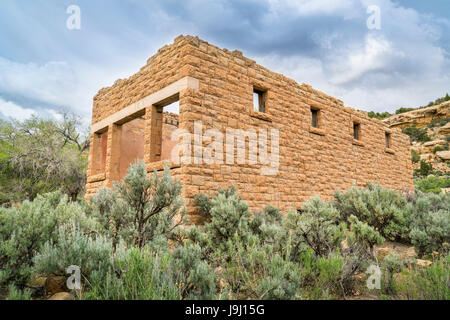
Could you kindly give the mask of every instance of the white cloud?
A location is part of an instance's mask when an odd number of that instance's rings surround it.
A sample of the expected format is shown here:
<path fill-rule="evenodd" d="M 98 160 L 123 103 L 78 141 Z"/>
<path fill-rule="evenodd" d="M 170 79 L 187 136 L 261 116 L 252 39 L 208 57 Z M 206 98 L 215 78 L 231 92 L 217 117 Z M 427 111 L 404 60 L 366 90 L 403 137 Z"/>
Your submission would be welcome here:
<path fill-rule="evenodd" d="M 122 71 L 127 67 L 119 66 L 105 66 L 97 67 L 85 62 L 73 61 L 70 63 L 62 61 L 50 61 L 42 64 L 32 63 L 21 63 L 13 61 L 0 57 L 0 93 L 15 100 L 26 101 L 30 108 L 39 109 L 48 113 L 49 110 L 55 110 L 50 114 L 54 117 L 58 109 L 70 110 L 85 118 L 90 118 L 93 97 L 102 87 L 112 85 L 115 79 L 126 76 L 129 76 L 137 70 Z M 130 67 L 130 63 L 126 66 Z"/>
<path fill-rule="evenodd" d="M 34 115 L 38 114 L 35 110 L 24 108 L 10 101 L 6 101 L 0 97 L 0 113 L 4 115 L 3 116 L 7 118 L 14 119 L 22 121 L 27 119 Z"/>
<path fill-rule="evenodd" d="M 0 57 L 0 87 L 0 92 L 8 94 L 10 96 L 15 96 L 36 102 L 42 105 L 53 105 L 63 107 L 69 107 L 75 110 L 83 109 L 78 104 L 86 104 L 86 98 L 82 90 L 80 78 L 72 67 L 67 62 L 59 62 L 53 61 L 42 64 L 30 63 L 25 64 L 12 61 Z"/>
<path fill-rule="evenodd" d="M 356 19 L 351 21 L 331 22 L 327 29 L 312 27 L 309 36 L 318 47 L 310 54 L 301 52 L 302 44 L 298 44 L 299 52 L 288 57 L 281 54 L 267 56 L 261 55 L 254 57 L 258 62 L 277 72 L 283 73 L 301 83 L 307 83 L 324 92 L 342 99 L 346 105 L 367 110 L 382 111 L 393 111 L 400 107 L 415 107 L 426 104 L 450 91 L 450 63 L 449 54 L 445 49 L 442 37 L 449 29 L 450 24 L 449 20 L 436 19 L 432 16 L 422 14 L 412 9 L 406 9 L 389 0 L 337 1 L 335 6 L 327 4 L 326 0 L 317 1 L 314 5 L 307 1 L 268 0 L 277 11 L 277 16 L 292 15 L 287 10 L 297 7 L 296 15 L 308 15 L 309 23 L 320 21 L 327 23 L 328 15 L 335 17 L 343 17 L 341 10 L 353 12 L 360 10 Z M 368 30 L 366 26 L 366 7 L 373 4 L 379 5 L 381 9 L 382 25 L 380 30 Z"/>
<path fill-rule="evenodd" d="M 366 74 L 373 71 L 382 70 L 389 67 L 390 62 L 396 59 L 403 59 L 406 55 L 404 52 L 395 50 L 390 42 L 383 36 L 377 36 L 371 33 L 366 36 L 364 47 L 348 53 L 347 57 L 339 57 L 339 62 L 334 59 L 334 68 L 329 68 L 334 71 L 330 80 L 332 83 L 338 85 L 359 79 Z"/>
<path fill-rule="evenodd" d="M 59 112 L 53 109 L 45 109 L 44 111 L 52 116 L 54 119 L 58 121 L 62 121 L 63 119 L 63 115 Z"/>

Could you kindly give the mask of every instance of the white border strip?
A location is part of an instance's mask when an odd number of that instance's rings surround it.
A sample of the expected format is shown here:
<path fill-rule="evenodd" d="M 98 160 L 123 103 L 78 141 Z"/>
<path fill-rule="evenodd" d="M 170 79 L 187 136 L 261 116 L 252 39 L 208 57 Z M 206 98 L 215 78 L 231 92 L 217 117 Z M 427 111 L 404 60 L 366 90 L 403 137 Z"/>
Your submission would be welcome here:
<path fill-rule="evenodd" d="M 108 117 L 92 125 L 91 133 L 95 133 L 107 128 L 111 124 L 116 123 L 146 108 L 147 107 L 162 101 L 186 89 L 190 89 L 199 90 L 199 83 L 198 79 L 187 76 L 148 96 L 130 105 Z"/>

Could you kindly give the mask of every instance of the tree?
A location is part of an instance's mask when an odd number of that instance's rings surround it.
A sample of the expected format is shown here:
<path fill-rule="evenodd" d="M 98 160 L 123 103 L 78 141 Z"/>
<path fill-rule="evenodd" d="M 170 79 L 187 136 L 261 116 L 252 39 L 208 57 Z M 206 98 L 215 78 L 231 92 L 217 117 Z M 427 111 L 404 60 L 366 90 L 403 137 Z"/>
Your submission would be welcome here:
<path fill-rule="evenodd" d="M 38 194 L 57 190 L 61 190 L 75 200 L 84 189 L 86 181 L 87 157 L 87 151 L 89 147 L 89 135 L 80 133 L 81 125 L 80 118 L 68 112 L 64 112 L 60 121 L 45 119 L 34 116 L 22 122 L 18 121 L 0 121 L 0 168 L 2 175 L 0 190 L 0 201 L 5 202 L 12 201 L 33 200 Z"/>

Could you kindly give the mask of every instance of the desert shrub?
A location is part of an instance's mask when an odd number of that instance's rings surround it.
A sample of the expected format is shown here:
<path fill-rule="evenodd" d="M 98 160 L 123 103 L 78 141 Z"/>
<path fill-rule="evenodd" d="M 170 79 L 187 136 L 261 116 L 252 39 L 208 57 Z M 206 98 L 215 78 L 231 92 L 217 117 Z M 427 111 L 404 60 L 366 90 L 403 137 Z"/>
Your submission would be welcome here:
<path fill-rule="evenodd" d="M 435 153 L 442 151 L 443 151 L 446 149 L 442 146 L 436 146 L 434 147 L 432 152 Z"/>
<path fill-rule="evenodd" d="M 399 256 L 394 254 L 390 254 L 385 257 L 381 265 L 381 289 L 383 294 L 387 294 L 391 295 L 397 293 L 397 288 L 396 283 L 394 278 L 394 274 L 401 272 L 405 266 L 405 263 L 401 261 Z"/>
<path fill-rule="evenodd" d="M 96 279 L 90 282 L 86 292 L 81 298 L 88 300 L 175 300 L 180 299 L 180 290 L 173 278 L 172 267 L 173 259 L 171 254 L 167 251 L 163 251 L 155 253 L 145 248 L 141 249 L 137 248 L 128 249 L 120 248 L 114 255 L 113 266 L 103 279 Z"/>
<path fill-rule="evenodd" d="M 188 243 L 181 247 L 176 248 L 173 254 L 173 266 L 174 278 L 175 278 L 180 290 L 180 294 L 183 299 L 193 300 L 196 299 L 213 299 L 215 292 L 215 277 L 214 272 L 206 261 L 202 261 L 202 249 L 197 245 Z"/>
<path fill-rule="evenodd" d="M 439 177 L 433 176 L 429 176 L 429 177 L 418 179 L 415 180 L 415 184 L 416 188 L 422 192 L 427 193 L 429 192 L 438 194 L 442 192 L 442 188 L 450 188 L 450 179 L 446 177 L 441 178 Z"/>
<path fill-rule="evenodd" d="M 428 268 L 424 269 L 415 267 L 410 270 L 405 269 L 399 274 L 394 279 L 396 291 L 396 295 L 400 298 L 404 299 L 425 300 L 450 300 L 450 256 L 448 255 L 443 257 Z"/>
<path fill-rule="evenodd" d="M 75 223 L 85 230 L 95 230 L 96 223 L 84 213 L 78 203 L 69 201 L 67 197 L 58 192 L 36 197 L 32 202 L 26 201 L 21 205 L 19 209 L 0 209 L 0 283 L 14 283 L 20 287 L 25 285 L 30 275 L 33 257 L 42 247 L 47 241 L 56 241 L 58 232 L 57 231 L 59 226 Z"/>
<path fill-rule="evenodd" d="M 381 120 L 383 120 L 393 115 L 388 112 L 384 112 L 380 113 L 379 112 L 369 111 L 368 114 L 369 118 L 375 118 Z"/>
<path fill-rule="evenodd" d="M 291 234 L 293 247 L 292 254 L 294 260 L 299 257 L 299 254 L 309 248 L 318 256 L 326 256 L 331 252 L 340 247 L 341 242 L 345 237 L 343 226 L 339 224 L 340 218 L 340 213 L 331 203 L 323 202 L 319 197 L 315 197 L 303 206 L 303 213 L 292 212 L 288 213 L 286 224 L 286 231 Z"/>
<path fill-rule="evenodd" d="M 251 220 L 250 219 L 249 225 L 251 232 L 258 237 L 261 242 L 275 244 L 281 240 L 285 235 L 283 228 L 284 217 L 279 209 L 271 206 L 267 206 L 263 211 L 263 212 L 255 214 Z"/>
<path fill-rule="evenodd" d="M 415 172 L 414 172 L 416 176 L 425 177 L 426 177 L 433 173 L 433 168 L 431 163 L 427 163 L 426 161 L 422 160 L 420 160 L 420 168 L 415 170 Z"/>
<path fill-rule="evenodd" d="M 414 108 L 407 108 L 404 107 L 397 109 L 395 113 L 396 114 L 398 114 L 396 115 L 404 113 L 408 112 L 413 111 L 416 109 Z"/>
<path fill-rule="evenodd" d="M 58 236 L 56 241 L 51 240 L 45 243 L 42 249 L 34 258 L 34 273 L 42 275 L 66 275 L 66 271 L 68 267 L 74 265 L 80 267 L 83 282 L 88 283 L 95 281 L 104 281 L 111 268 L 114 251 L 112 241 L 108 238 L 101 236 L 94 238 L 81 232 L 77 225 L 70 226 L 61 226 L 58 231 Z"/>
<path fill-rule="evenodd" d="M 256 294 L 259 299 L 272 300 L 296 300 L 302 298 L 302 288 L 301 275 L 297 265 L 279 254 L 276 254 L 265 261 L 264 273 L 258 283 L 256 290 Z"/>
<path fill-rule="evenodd" d="M 430 194 L 420 194 L 414 202 L 409 205 L 411 212 L 411 228 L 410 235 L 411 241 L 420 257 L 435 251 L 443 253 L 447 250 L 446 243 L 450 243 L 450 194 Z"/>
<path fill-rule="evenodd" d="M 403 131 L 402 132 L 410 137 L 410 141 L 413 142 L 426 142 L 431 141 L 431 139 L 428 135 L 426 129 L 422 128 L 418 128 L 414 125 L 403 129 Z"/>
<path fill-rule="evenodd" d="M 345 297 L 354 293 L 358 287 L 358 282 L 354 275 L 362 272 L 367 266 L 367 262 L 362 260 L 360 256 L 355 255 L 355 252 L 347 251 L 345 254 L 339 250 L 334 251 L 326 257 L 316 256 L 312 250 L 307 250 L 301 254 L 299 265 L 301 272 L 301 276 L 303 288 L 302 289 L 305 299 L 335 299 L 339 297 Z"/>
<path fill-rule="evenodd" d="M 172 235 L 174 231 L 184 220 L 185 213 L 184 200 L 181 196 L 182 185 L 177 180 L 173 179 L 167 165 L 161 177 L 156 171 L 148 178 L 144 162 L 139 162 L 130 167 L 122 183 L 115 183 L 113 190 L 101 190 L 92 200 L 94 212 L 103 226 L 106 233 L 114 239 L 116 245 L 120 238 L 125 240 L 128 244 L 135 245 L 141 248 L 150 243 L 164 243 Z"/>
<path fill-rule="evenodd" d="M 230 244 L 230 240 L 236 235 L 240 238 L 245 238 L 249 236 L 249 222 L 251 214 L 248 210 L 248 205 L 239 196 L 236 188 L 233 187 L 227 190 L 220 190 L 216 196 L 211 199 L 210 219 L 211 221 L 205 225 L 206 232 L 212 246 L 218 250 L 226 250 L 226 247 Z"/>
<path fill-rule="evenodd" d="M 370 251 L 373 258 L 373 250 L 375 245 L 381 245 L 384 241 L 384 239 L 378 231 L 373 227 L 364 222 L 360 221 L 355 215 L 351 215 L 348 220 L 350 227 L 350 232 L 347 239 L 348 243 L 354 246 L 359 246 L 364 249 Z"/>
<path fill-rule="evenodd" d="M 445 118 L 441 119 L 436 119 L 431 121 L 428 125 L 429 128 L 433 128 L 445 126 L 449 121 L 450 123 L 450 118 Z"/>
<path fill-rule="evenodd" d="M 300 269 L 297 263 L 291 261 L 289 254 L 291 244 L 288 242 L 282 243 L 283 248 L 286 248 L 286 254 L 281 253 L 277 246 L 267 243 L 260 243 L 257 237 L 253 237 L 251 243 L 244 243 L 236 237 L 232 247 L 230 247 L 228 255 L 233 255 L 233 258 L 218 269 L 225 269 L 218 274 L 221 283 L 225 283 L 226 289 L 230 290 L 233 299 L 267 299 L 276 300 L 281 299 L 286 300 L 297 299 L 301 298 L 301 286 Z"/>
<path fill-rule="evenodd" d="M 199 214 L 209 219 L 211 214 L 211 210 L 212 206 L 211 201 L 211 197 L 203 193 L 196 195 L 194 197 Z M 220 190 L 219 189 L 219 193 L 224 191 Z"/>
<path fill-rule="evenodd" d="M 411 158 L 413 163 L 419 163 L 420 159 L 420 155 L 416 152 L 417 151 L 411 150 Z"/>
<path fill-rule="evenodd" d="M 406 200 L 394 190 L 385 189 L 377 184 L 368 184 L 367 188 L 363 189 L 353 188 L 343 193 L 336 192 L 334 204 L 341 214 L 343 221 L 348 222 L 352 215 L 362 222 L 373 228 L 385 238 L 392 240 L 407 240 L 408 236 L 409 217 L 406 208 Z"/>
<path fill-rule="evenodd" d="M 22 300 L 26 301 L 31 299 L 31 291 L 27 289 L 22 290 L 13 285 L 9 285 L 8 288 L 8 295 L 6 298 L 6 300 L 13 300 L 17 301 Z"/>

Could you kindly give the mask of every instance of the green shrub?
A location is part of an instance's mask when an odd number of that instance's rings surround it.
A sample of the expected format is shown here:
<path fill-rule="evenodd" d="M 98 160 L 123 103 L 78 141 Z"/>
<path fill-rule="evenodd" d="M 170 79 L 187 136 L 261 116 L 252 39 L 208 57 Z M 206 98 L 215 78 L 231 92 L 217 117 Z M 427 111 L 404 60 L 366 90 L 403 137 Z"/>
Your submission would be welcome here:
<path fill-rule="evenodd" d="M 179 289 L 174 279 L 172 272 L 173 259 L 171 254 L 166 251 L 155 253 L 145 249 L 133 248 L 126 250 L 122 248 L 115 253 L 113 266 L 104 278 L 104 280 L 96 279 L 89 284 L 87 291 L 82 298 L 88 300 L 177 300 L 181 298 Z"/>
<path fill-rule="evenodd" d="M 418 163 L 420 160 L 420 156 L 416 151 L 412 150 L 411 151 L 411 155 L 412 159 L 411 157 L 413 163 Z"/>
<path fill-rule="evenodd" d="M 431 106 L 438 105 L 450 100 L 450 97 L 448 93 L 444 96 L 444 97 L 436 99 L 435 101 L 431 101 L 427 106 L 429 107 Z"/>
<path fill-rule="evenodd" d="M 228 190 L 223 191 L 221 190 L 216 196 L 211 199 L 211 212 L 210 210 L 211 221 L 205 225 L 207 234 L 210 239 L 213 246 L 215 247 L 224 249 L 227 244 L 227 241 L 237 235 L 241 238 L 247 237 L 248 235 L 249 226 L 248 226 L 251 214 L 248 210 L 248 205 L 239 196 L 236 188 L 233 187 Z"/>
<path fill-rule="evenodd" d="M 431 121 L 428 125 L 429 128 L 433 128 L 445 126 L 449 121 L 450 123 L 450 118 L 446 118 L 442 119 L 436 119 Z"/>
<path fill-rule="evenodd" d="M 373 251 L 375 245 L 381 245 L 385 240 L 380 234 L 374 227 L 370 226 L 366 223 L 359 220 L 355 215 L 350 216 L 348 221 L 350 225 L 350 232 L 348 236 L 348 241 L 351 245 L 356 246 L 360 246 L 365 249 L 370 251 L 373 258 Z"/>
<path fill-rule="evenodd" d="M 304 287 L 303 289 L 306 299 L 311 299 L 316 300 L 321 299 L 332 299 L 338 296 L 345 295 L 346 289 L 344 286 L 346 281 L 351 278 L 345 275 L 346 271 L 346 263 L 344 258 L 337 251 L 332 253 L 327 257 L 316 256 L 310 249 L 301 254 L 300 261 L 301 274 Z"/>
<path fill-rule="evenodd" d="M 430 175 L 433 171 L 432 164 L 427 162 L 423 160 L 420 160 L 420 168 L 415 170 L 415 174 L 420 176 L 422 177 L 426 177 Z"/>
<path fill-rule="evenodd" d="M 443 151 L 446 149 L 442 146 L 438 146 L 440 145 L 436 146 L 433 148 L 433 153 L 437 153 L 438 152 Z"/>
<path fill-rule="evenodd" d="M 261 300 L 265 299 L 276 300 L 282 299 L 284 300 L 301 299 L 302 291 L 300 272 L 301 271 L 297 263 L 291 261 L 289 253 L 291 245 L 288 241 L 281 244 L 286 250 L 286 254 L 282 254 L 279 250 L 279 247 L 270 243 L 260 243 L 257 238 L 253 238 L 254 242 L 250 243 L 244 243 L 237 238 L 232 242 L 233 246 L 229 248 L 227 255 L 233 255 L 233 259 L 222 265 L 219 269 L 225 269 L 218 274 L 219 281 L 226 284 L 225 292 L 230 291 L 233 299 L 256 299 Z"/>
<path fill-rule="evenodd" d="M 397 109 L 395 113 L 398 115 L 399 114 L 400 114 L 416 110 L 415 108 L 406 108 L 402 107 L 402 108 Z"/>
<path fill-rule="evenodd" d="M 406 269 L 396 277 L 395 283 L 396 293 L 398 297 L 403 299 L 426 300 L 450 300 L 450 256 L 447 255 L 426 269 L 414 268 L 411 271 Z"/>
<path fill-rule="evenodd" d="M 348 222 L 352 215 L 362 222 L 373 228 L 385 238 L 392 240 L 400 240 L 405 241 L 408 237 L 408 212 L 406 209 L 406 200 L 394 190 L 385 189 L 377 184 L 368 184 L 367 188 L 363 189 L 353 188 L 343 193 L 336 192 L 334 204 L 340 213 L 343 221 Z"/>
<path fill-rule="evenodd" d="M 48 241 L 40 251 L 34 258 L 34 273 L 41 275 L 51 275 L 51 274 L 64 276 L 68 267 L 73 265 L 80 267 L 83 282 L 104 281 L 112 266 L 113 256 L 114 251 L 112 241 L 108 238 L 101 236 L 94 238 L 81 232 L 77 226 L 73 225 L 72 227 L 64 226 L 60 227 L 58 231 L 58 237 L 56 241 Z"/>
<path fill-rule="evenodd" d="M 9 285 L 8 288 L 8 295 L 6 298 L 6 300 L 16 300 L 14 301 L 25 300 L 23 301 L 31 300 L 31 291 L 27 289 L 23 290 L 18 289 L 17 287 L 13 285 Z"/>
<path fill-rule="evenodd" d="M 384 295 L 385 294 L 393 295 L 397 292 L 397 288 L 396 283 L 394 278 L 394 274 L 401 272 L 405 265 L 405 263 L 401 261 L 399 256 L 394 254 L 390 254 L 385 257 L 382 263 L 381 270 L 381 289 Z"/>
<path fill-rule="evenodd" d="M 369 113 L 368 111 L 368 117 L 371 118 L 375 118 L 381 120 L 383 120 L 393 115 L 388 112 L 384 112 L 382 113 L 370 111 Z"/>
<path fill-rule="evenodd" d="M 420 257 L 437 251 L 443 253 L 447 250 L 445 243 L 450 243 L 450 194 L 421 194 L 415 201 L 409 205 L 411 212 L 411 228 L 410 235 L 411 241 Z"/>
<path fill-rule="evenodd" d="M 213 299 L 215 292 L 215 275 L 213 271 L 206 261 L 202 261 L 202 250 L 198 245 L 189 243 L 181 247 L 176 248 L 173 254 L 173 264 L 174 276 L 180 289 L 180 294 L 183 299 L 193 300 L 196 299 Z"/>
<path fill-rule="evenodd" d="M 122 183 L 115 183 L 113 190 L 101 190 L 92 200 L 95 215 L 101 223 L 107 235 L 113 238 L 116 245 L 120 238 L 125 240 L 128 244 L 135 245 L 142 248 L 152 242 L 157 243 L 164 243 L 173 233 L 181 223 L 185 222 L 185 208 L 183 208 L 184 200 L 181 196 L 182 185 L 177 180 L 173 179 L 167 165 L 161 178 L 156 171 L 148 178 L 145 163 L 139 162 L 130 167 Z"/>
<path fill-rule="evenodd" d="M 258 237 L 261 242 L 277 243 L 279 241 L 286 235 L 283 229 L 284 216 L 279 209 L 271 206 L 267 206 L 263 211 L 263 212 L 255 214 L 249 225 L 251 232 Z"/>
<path fill-rule="evenodd" d="M 32 202 L 26 201 L 21 205 L 19 209 L 0 209 L 0 283 L 13 283 L 20 287 L 24 286 L 29 278 L 31 270 L 33 256 L 39 251 L 46 242 L 51 241 L 57 241 L 58 227 L 74 223 L 80 226 L 84 231 L 95 231 L 97 226 L 95 221 L 88 217 L 84 212 L 79 204 L 68 200 L 67 196 L 63 196 L 58 192 L 36 197 Z"/>
<path fill-rule="evenodd" d="M 415 180 L 415 184 L 416 188 L 422 192 L 427 193 L 429 192 L 438 194 L 442 192 L 442 188 L 450 188 L 450 179 L 446 177 L 442 178 L 434 176 L 429 176 L 429 177 L 418 179 Z"/>
<path fill-rule="evenodd" d="M 299 257 L 300 253 L 310 248 L 316 256 L 326 256 L 333 251 L 341 246 L 341 242 L 345 239 L 344 229 L 339 223 L 341 217 L 339 212 L 331 203 L 323 202 L 319 197 L 315 197 L 303 206 L 303 213 L 292 212 L 288 213 L 286 224 L 286 232 L 291 233 L 293 248 L 292 254 L 294 260 Z"/>
<path fill-rule="evenodd" d="M 411 142 L 426 142 L 431 141 L 431 139 L 428 135 L 426 129 L 422 128 L 417 128 L 414 124 L 413 126 L 405 128 L 402 132 L 410 137 Z"/>

